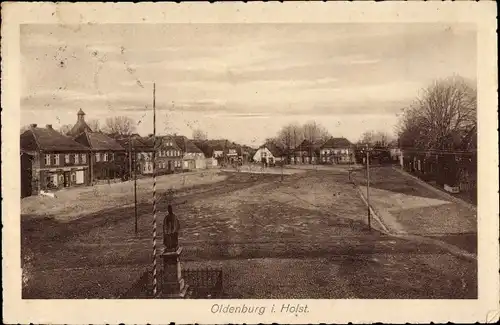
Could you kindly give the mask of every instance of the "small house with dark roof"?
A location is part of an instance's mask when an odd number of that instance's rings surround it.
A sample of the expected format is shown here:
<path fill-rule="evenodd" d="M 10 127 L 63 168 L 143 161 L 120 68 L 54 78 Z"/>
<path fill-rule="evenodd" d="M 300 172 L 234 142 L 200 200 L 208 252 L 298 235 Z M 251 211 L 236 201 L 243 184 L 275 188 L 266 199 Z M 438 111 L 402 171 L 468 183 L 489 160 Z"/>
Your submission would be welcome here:
<path fill-rule="evenodd" d="M 293 156 L 291 157 L 292 163 L 299 164 L 314 164 L 318 163 L 319 158 L 320 154 L 320 144 L 311 142 L 305 138 L 293 151 Z"/>
<path fill-rule="evenodd" d="M 354 162 L 354 149 L 352 143 L 347 139 L 342 137 L 338 138 L 330 137 L 320 148 L 320 162 L 323 164 L 343 164 L 350 163 Z"/>
<path fill-rule="evenodd" d="M 274 166 L 275 164 L 283 162 L 283 156 L 284 150 L 277 145 L 269 142 L 261 146 L 255 153 L 253 157 L 254 162 L 262 163 L 267 166 Z"/>
<path fill-rule="evenodd" d="M 23 196 L 27 196 L 30 194 L 38 194 L 42 190 L 60 189 L 75 186 L 81 186 L 88 185 L 90 181 L 89 166 L 89 149 L 68 136 L 64 135 L 53 129 L 52 125 L 48 125 L 44 128 L 40 128 L 36 124 L 32 124 L 29 129 L 24 132 L 20 135 L 21 161 L 21 183 Z"/>
<path fill-rule="evenodd" d="M 193 141 L 184 136 L 175 135 L 173 138 L 182 152 L 183 169 L 186 170 L 205 169 L 207 166 L 204 152 L 199 148 L 196 145 Z"/>
<path fill-rule="evenodd" d="M 91 153 L 90 168 L 92 182 L 102 180 L 109 180 L 123 177 L 126 171 L 126 166 L 123 165 L 121 156 L 125 155 L 125 149 L 114 139 L 101 132 L 90 132 L 86 130 L 73 139 L 79 143 L 90 149 Z"/>

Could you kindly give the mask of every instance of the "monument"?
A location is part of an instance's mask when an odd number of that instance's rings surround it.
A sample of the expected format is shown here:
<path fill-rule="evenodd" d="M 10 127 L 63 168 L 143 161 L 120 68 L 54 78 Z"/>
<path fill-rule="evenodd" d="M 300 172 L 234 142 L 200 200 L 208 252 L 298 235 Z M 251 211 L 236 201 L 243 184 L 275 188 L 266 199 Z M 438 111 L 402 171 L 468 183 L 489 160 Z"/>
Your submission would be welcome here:
<path fill-rule="evenodd" d="M 182 274 L 180 259 L 180 256 L 182 252 L 182 247 L 179 246 L 178 240 L 178 236 L 180 228 L 179 220 L 172 210 L 172 207 L 169 203 L 168 208 L 168 212 L 164 219 L 163 228 L 163 241 L 164 247 L 161 254 L 163 261 L 162 283 L 161 294 L 162 298 L 184 298 L 186 295 L 188 287 L 185 283 Z"/>

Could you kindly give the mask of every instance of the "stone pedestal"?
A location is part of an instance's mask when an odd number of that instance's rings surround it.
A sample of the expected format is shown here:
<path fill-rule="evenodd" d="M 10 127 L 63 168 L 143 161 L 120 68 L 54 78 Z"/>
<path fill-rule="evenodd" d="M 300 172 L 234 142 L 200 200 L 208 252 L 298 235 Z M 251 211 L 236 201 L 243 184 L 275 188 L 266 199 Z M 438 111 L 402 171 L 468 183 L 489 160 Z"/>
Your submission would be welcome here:
<path fill-rule="evenodd" d="M 179 247 L 175 250 L 170 250 L 164 249 L 161 255 L 163 260 L 162 288 L 162 292 L 161 296 L 164 298 L 184 298 L 186 294 L 188 287 L 185 283 L 182 277 L 182 273 L 180 260 L 180 256 L 183 248 Z"/>

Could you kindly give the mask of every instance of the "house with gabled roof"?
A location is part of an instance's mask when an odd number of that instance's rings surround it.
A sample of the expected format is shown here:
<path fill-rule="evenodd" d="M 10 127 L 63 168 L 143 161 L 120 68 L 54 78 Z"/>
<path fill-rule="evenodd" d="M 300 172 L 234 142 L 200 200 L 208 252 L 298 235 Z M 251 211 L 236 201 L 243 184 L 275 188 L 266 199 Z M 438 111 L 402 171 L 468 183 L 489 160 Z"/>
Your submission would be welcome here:
<path fill-rule="evenodd" d="M 330 137 L 320 148 L 320 163 L 325 164 L 346 164 L 354 162 L 354 148 L 352 143 L 348 139 L 341 137 Z"/>
<path fill-rule="evenodd" d="M 176 135 L 174 137 L 175 141 L 179 147 L 182 151 L 183 169 L 187 170 L 204 169 L 207 167 L 206 162 L 205 155 L 203 151 L 199 148 L 196 145 L 193 141 L 184 136 Z"/>
<path fill-rule="evenodd" d="M 258 149 L 253 156 L 253 161 L 256 162 L 261 163 L 267 166 L 272 166 L 278 163 L 282 163 L 284 159 L 284 149 L 273 143 L 268 142 L 258 148 Z"/>
<path fill-rule="evenodd" d="M 24 132 L 20 135 L 21 163 L 21 178 L 22 196 L 26 196 L 39 194 L 41 190 L 52 190 L 71 187 L 88 185 L 90 183 L 89 162 L 90 149 L 75 141 L 70 137 L 62 134 L 55 130 L 50 124 L 43 128 L 38 127 L 37 124 L 31 124 L 29 129 Z"/>
<path fill-rule="evenodd" d="M 318 162 L 320 154 L 320 149 L 319 151 L 321 145 L 318 143 L 314 143 L 306 139 L 304 139 L 293 151 L 293 163 L 298 164 L 314 164 Z"/>
<path fill-rule="evenodd" d="M 156 136 L 156 145 L 153 145 L 153 139 L 152 135 L 149 135 L 145 142 L 156 149 L 156 153 L 155 157 L 156 161 L 156 166 L 155 166 L 157 174 L 166 174 L 173 173 L 177 171 L 182 171 L 182 160 L 183 154 L 181 148 L 177 144 L 174 137 L 170 135 Z M 151 171 L 144 170 L 143 173 L 147 173 Z"/>

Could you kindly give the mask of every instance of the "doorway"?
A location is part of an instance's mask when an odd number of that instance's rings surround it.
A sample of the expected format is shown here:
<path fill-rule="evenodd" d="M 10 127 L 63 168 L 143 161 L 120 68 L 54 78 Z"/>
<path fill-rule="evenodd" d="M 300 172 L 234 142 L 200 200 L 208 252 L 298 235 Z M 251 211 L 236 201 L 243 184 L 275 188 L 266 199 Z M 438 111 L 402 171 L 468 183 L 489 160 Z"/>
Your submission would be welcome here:
<path fill-rule="evenodd" d="M 69 187 L 70 185 L 70 172 L 64 172 L 64 187 Z"/>

